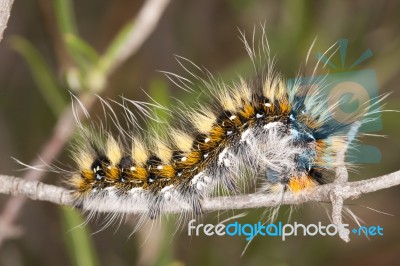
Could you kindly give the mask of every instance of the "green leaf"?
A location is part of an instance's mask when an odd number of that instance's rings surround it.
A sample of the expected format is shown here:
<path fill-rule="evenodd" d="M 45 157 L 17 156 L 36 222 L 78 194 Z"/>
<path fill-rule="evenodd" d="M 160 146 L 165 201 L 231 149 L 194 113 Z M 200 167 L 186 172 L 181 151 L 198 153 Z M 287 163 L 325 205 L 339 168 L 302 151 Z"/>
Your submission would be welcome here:
<path fill-rule="evenodd" d="M 71 0 L 54 0 L 54 7 L 59 29 L 61 33 L 66 34 L 64 33 L 69 33 L 75 35 L 77 35 L 77 29 L 75 21 L 75 18 L 73 10 L 73 5 Z"/>
<path fill-rule="evenodd" d="M 12 37 L 10 40 L 11 47 L 20 54 L 27 62 L 37 86 L 42 95 L 54 114 L 57 116 L 60 114 L 66 105 L 66 102 L 63 95 L 63 90 L 58 84 L 54 77 L 54 73 L 51 72 L 49 67 L 42 56 L 34 46 L 26 40 L 20 37 Z"/>
<path fill-rule="evenodd" d="M 67 50 L 70 56 L 79 67 L 86 72 L 92 65 L 98 61 L 98 56 L 94 49 L 88 44 L 84 41 L 78 37 L 78 32 L 75 20 L 73 9 L 73 4 L 71 0 L 54 0 L 54 5 L 55 13 L 59 30 L 62 36 Z"/>
<path fill-rule="evenodd" d="M 92 241 L 86 228 L 81 224 L 85 224 L 80 214 L 76 211 L 67 206 L 63 206 L 61 210 L 62 210 L 62 222 L 64 230 L 62 231 L 67 232 L 64 236 L 64 242 L 66 243 L 68 252 L 71 259 L 74 265 L 79 266 L 92 266 L 99 265 Z"/>
<path fill-rule="evenodd" d="M 64 39 L 70 54 L 78 66 L 79 65 L 83 70 L 87 71 L 90 68 L 97 64 L 99 60 L 99 56 L 95 49 L 88 44 L 88 43 L 77 36 L 69 33 L 64 34 Z"/>

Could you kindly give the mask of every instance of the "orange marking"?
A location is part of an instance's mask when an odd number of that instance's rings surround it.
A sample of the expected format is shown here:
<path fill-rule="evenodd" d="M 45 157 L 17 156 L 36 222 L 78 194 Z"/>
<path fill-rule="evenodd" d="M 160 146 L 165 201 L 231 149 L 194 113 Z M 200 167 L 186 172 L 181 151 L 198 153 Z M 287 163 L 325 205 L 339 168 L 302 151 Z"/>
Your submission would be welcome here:
<path fill-rule="evenodd" d="M 175 170 L 173 166 L 171 165 L 163 165 L 163 169 L 159 169 L 158 172 L 155 172 L 161 177 L 168 178 L 172 179 L 175 175 Z"/>
<path fill-rule="evenodd" d="M 291 178 L 288 184 L 289 189 L 293 192 L 298 192 L 302 190 L 313 188 L 317 185 L 316 184 L 309 176 L 304 176 L 300 177 L 295 177 Z"/>
<path fill-rule="evenodd" d="M 288 113 L 290 112 L 288 111 L 292 108 L 291 107 L 286 99 L 283 100 L 285 101 L 279 101 L 279 106 L 282 113 L 282 115 L 284 115 Z"/>
<path fill-rule="evenodd" d="M 109 181 L 115 181 L 119 180 L 120 173 L 119 169 L 113 166 L 109 166 L 111 167 L 109 168 L 106 167 L 105 176 L 106 174 L 106 179 Z"/>
<path fill-rule="evenodd" d="M 211 145 L 211 143 L 219 143 L 222 139 L 224 135 L 225 132 L 223 128 L 219 125 L 216 125 L 211 129 L 210 134 L 210 142 L 212 142 L 208 145 Z"/>
<path fill-rule="evenodd" d="M 193 151 L 186 155 L 186 161 L 179 161 L 179 165 L 177 162 L 177 164 L 183 168 L 189 168 L 195 165 L 200 162 L 201 157 L 200 152 L 196 151 Z"/>
<path fill-rule="evenodd" d="M 89 170 L 82 170 L 81 173 L 81 175 L 86 182 L 90 182 L 94 181 L 95 177 L 95 173 L 94 175 L 93 171 Z"/>
<path fill-rule="evenodd" d="M 249 119 L 255 115 L 254 107 L 247 103 L 245 104 L 244 104 L 243 108 L 240 112 L 240 115 L 245 118 L 248 119 Z"/>
<path fill-rule="evenodd" d="M 147 181 L 147 177 L 148 175 L 147 170 L 143 167 L 136 167 L 136 170 L 133 170 L 131 175 L 132 179 L 134 179 L 142 181 Z"/>

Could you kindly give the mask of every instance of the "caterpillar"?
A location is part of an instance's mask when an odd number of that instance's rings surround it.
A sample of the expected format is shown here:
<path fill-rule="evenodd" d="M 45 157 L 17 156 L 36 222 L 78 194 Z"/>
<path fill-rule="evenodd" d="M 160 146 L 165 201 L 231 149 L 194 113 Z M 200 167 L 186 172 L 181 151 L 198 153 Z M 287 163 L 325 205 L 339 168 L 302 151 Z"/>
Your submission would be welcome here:
<path fill-rule="evenodd" d="M 174 122 L 164 127 L 168 134 L 164 137 L 141 128 L 128 104 L 138 107 L 146 116 L 150 116 L 146 104 L 127 99 L 118 104 L 123 109 L 129 129 L 122 127 L 109 103 L 101 99 L 119 132 L 118 136 L 114 136 L 101 126 L 86 128 L 80 124 L 82 139 L 74 146 L 73 157 L 78 168 L 68 179 L 69 185 L 73 188 L 76 207 L 95 213 L 112 209 L 116 213 L 140 212 L 153 219 L 164 213 L 171 206 L 178 206 L 194 215 L 202 214 L 201 201 L 222 192 L 230 194 L 240 193 L 244 184 L 257 183 L 258 188 L 266 193 L 296 192 L 312 188 L 330 181 L 336 164 L 333 159 L 349 142 L 348 132 L 353 121 L 368 122 L 367 112 L 347 117 L 348 123 L 337 123 L 331 115 L 337 105 L 327 105 L 328 100 L 319 90 L 324 86 L 323 81 L 309 86 L 302 86 L 299 79 L 290 84 L 274 70 L 274 61 L 271 57 L 268 42 L 264 33 L 258 48 L 248 43 L 242 33 L 244 44 L 254 67 L 255 75 L 253 79 L 247 80 L 239 77 L 237 81 L 229 84 L 218 81 L 209 73 L 207 80 L 189 71 L 182 61 L 201 69 L 187 59 L 179 58 L 184 69 L 204 87 L 205 94 L 210 95 L 209 103 L 193 107 L 182 106 L 173 113 Z M 169 73 L 168 78 L 177 78 L 175 84 L 191 91 L 188 79 Z"/>

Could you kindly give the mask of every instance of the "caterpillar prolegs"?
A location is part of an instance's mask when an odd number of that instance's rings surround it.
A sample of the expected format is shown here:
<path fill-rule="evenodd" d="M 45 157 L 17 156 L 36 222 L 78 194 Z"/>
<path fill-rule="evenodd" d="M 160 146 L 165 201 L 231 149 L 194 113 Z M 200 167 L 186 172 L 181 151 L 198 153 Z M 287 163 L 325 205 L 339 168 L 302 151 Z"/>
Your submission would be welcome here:
<path fill-rule="evenodd" d="M 128 105 L 141 106 L 138 102 L 124 99 L 124 103 L 119 103 L 132 130 L 124 129 L 117 120 L 113 120 L 121 134 L 115 137 L 101 129 L 86 129 L 82 127 L 82 140 L 75 145 L 74 156 L 78 169 L 68 181 L 73 187 L 77 206 L 95 213 L 111 209 L 118 213 L 142 212 L 152 218 L 157 217 L 171 206 L 181 206 L 183 210 L 191 209 L 193 214 L 201 214 L 201 200 L 221 191 L 238 194 L 243 183 L 259 183 L 262 190 L 271 193 L 290 191 L 295 192 L 311 188 L 329 181 L 335 162 L 332 158 L 341 151 L 348 141 L 347 136 L 351 123 L 336 123 L 330 114 L 334 111 L 335 106 L 326 105 L 328 101 L 320 91 L 324 84 L 314 84 L 307 87 L 301 86 L 299 79 L 289 84 L 281 75 L 275 72 L 269 50 L 268 44 L 264 35 L 258 50 L 244 41 L 248 53 L 256 71 L 254 79 L 247 81 L 241 78 L 231 84 L 227 84 L 215 80 L 210 74 L 206 81 L 188 70 L 189 74 L 203 85 L 205 93 L 210 95 L 210 102 L 196 107 L 180 107 L 172 125 L 166 125 L 168 136 L 162 137 L 140 129 L 137 125 L 134 115 Z M 175 78 L 186 87 L 188 83 L 186 78 L 171 74 L 169 78 Z M 115 113 L 106 101 L 101 100 L 113 119 Z M 360 115 L 357 119 L 349 116 L 349 121 L 364 121 L 365 117 Z M 192 63 L 185 59 L 180 58 L 180 62 Z M 141 111 L 147 114 L 148 109 Z"/>

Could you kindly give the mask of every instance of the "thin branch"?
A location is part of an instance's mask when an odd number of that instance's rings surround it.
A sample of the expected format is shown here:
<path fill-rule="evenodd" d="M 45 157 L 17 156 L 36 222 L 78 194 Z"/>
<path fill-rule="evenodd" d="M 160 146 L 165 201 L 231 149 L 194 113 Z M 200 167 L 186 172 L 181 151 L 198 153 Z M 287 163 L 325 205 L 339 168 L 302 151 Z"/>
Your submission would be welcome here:
<path fill-rule="evenodd" d="M 9 176 L 2 175 L 0 178 L 0 193 L 13 195 L 16 196 L 24 196 L 30 199 L 35 200 L 46 201 L 54 203 L 60 205 L 72 205 L 73 201 L 69 191 L 61 187 L 54 186 L 52 185 L 48 185 L 38 181 L 25 180 L 21 178 Z"/>
<path fill-rule="evenodd" d="M 330 197 L 332 204 L 332 218 L 333 224 L 335 224 L 336 225 L 338 229 L 339 237 L 346 242 L 347 242 L 351 241 L 349 237 L 350 231 L 341 225 L 343 225 L 342 213 L 344 201 L 343 197 L 335 190 L 334 189 L 330 195 Z"/>
<path fill-rule="evenodd" d="M 7 28 L 7 24 L 9 19 L 12 7 L 14 0 L 0 0 L 0 42 L 3 38 L 3 34 L 6 28 Z"/>
<path fill-rule="evenodd" d="M 337 190 L 341 190 L 339 188 L 348 182 L 348 172 L 345 161 L 347 149 L 350 144 L 354 139 L 361 125 L 361 122 L 357 121 L 352 124 L 348 133 L 347 134 L 347 141 L 341 151 L 337 154 L 336 161 L 337 166 L 335 170 L 336 176 L 334 182 L 338 189 L 332 191 L 330 195 L 330 199 L 332 203 L 332 222 L 336 225 L 338 229 L 339 237 L 346 242 L 350 241 L 349 235 L 350 231 L 343 226 L 342 215 L 344 199 Z"/>
<path fill-rule="evenodd" d="M 359 197 L 363 194 L 369 193 L 400 185 L 400 170 L 389 174 L 361 181 L 351 182 L 346 182 L 340 187 L 333 183 L 323 185 L 319 186 L 314 189 L 295 193 L 286 192 L 282 198 L 282 195 L 258 193 L 234 196 L 218 197 L 206 199 L 202 202 L 203 211 L 208 212 L 232 209 L 249 209 L 271 207 L 282 205 L 286 205 L 301 204 L 309 202 L 332 202 L 332 194 L 338 195 L 343 199 L 354 199 Z M 0 175 L 0 193 L 16 196 L 23 196 L 35 200 L 46 201 L 60 205 L 73 205 L 73 198 L 70 190 L 64 188 L 46 184 L 36 181 L 30 181 L 11 176 Z M 179 213 L 183 210 L 178 206 L 171 206 L 168 211 L 172 213 Z M 107 209 L 103 209 L 104 212 L 111 212 L 115 210 L 109 205 Z M 108 201 L 105 196 L 104 201 Z"/>

